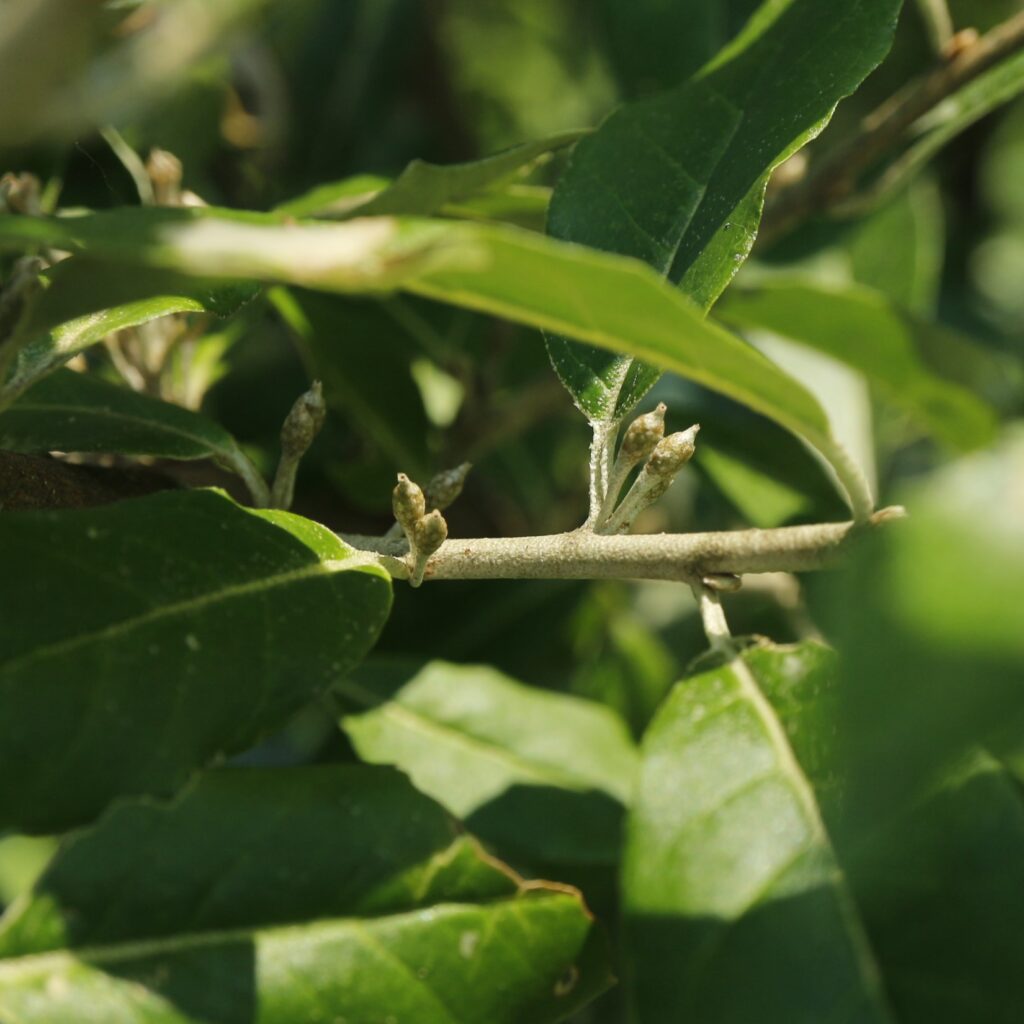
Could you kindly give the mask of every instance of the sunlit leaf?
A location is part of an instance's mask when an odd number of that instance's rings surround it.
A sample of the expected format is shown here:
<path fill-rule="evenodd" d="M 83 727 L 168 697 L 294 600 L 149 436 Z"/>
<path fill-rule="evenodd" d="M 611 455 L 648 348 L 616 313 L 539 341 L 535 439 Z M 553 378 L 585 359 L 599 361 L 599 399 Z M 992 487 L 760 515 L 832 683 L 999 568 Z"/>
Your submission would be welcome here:
<path fill-rule="evenodd" d="M 343 717 L 342 724 L 363 760 L 397 765 L 408 773 L 418 787 L 468 822 L 474 832 L 504 848 L 551 862 L 614 863 L 618 856 L 623 807 L 630 799 L 637 754 L 624 723 L 608 708 L 574 697 L 544 692 L 523 685 L 488 667 L 432 662 L 421 668 L 401 663 L 371 662 L 336 689 L 354 706 L 369 709 Z"/>
<path fill-rule="evenodd" d="M 174 803 L 124 802 L 63 847 L 26 898 L 0 921 L 0 1015 L 33 1024 L 57 1024 L 89 1016 L 135 1024 L 188 1024 L 218 1020 L 290 1024 L 311 1020 L 412 1020 L 425 1023 L 557 1021 L 608 984 L 599 938 L 578 893 L 522 882 L 461 833 L 439 806 L 417 792 L 398 773 L 359 766 L 319 766 L 279 770 L 224 770 L 208 774 Z"/>
<path fill-rule="evenodd" d="M 641 776 L 629 816 L 622 886 L 627 931 L 630 994 L 636 1020 L 646 1022 L 775 1020 L 810 1024 L 827 1019 L 891 1022 L 866 936 L 833 850 L 824 815 L 834 797 L 830 741 L 834 720 L 833 658 L 825 648 L 811 644 L 790 648 L 758 646 L 680 682 L 655 717 L 643 741 Z"/>

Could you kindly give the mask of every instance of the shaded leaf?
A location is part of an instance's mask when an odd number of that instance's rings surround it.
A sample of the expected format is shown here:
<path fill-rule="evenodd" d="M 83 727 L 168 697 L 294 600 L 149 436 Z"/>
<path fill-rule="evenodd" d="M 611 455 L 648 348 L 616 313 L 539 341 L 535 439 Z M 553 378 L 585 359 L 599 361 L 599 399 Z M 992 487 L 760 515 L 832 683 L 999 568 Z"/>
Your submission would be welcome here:
<path fill-rule="evenodd" d="M 640 258 L 679 286 L 705 310 L 714 302 L 750 251 L 759 223 L 765 185 L 771 170 L 823 129 L 838 101 L 855 90 L 890 48 L 900 0 L 873 0 L 837 6 L 829 0 L 773 0 L 760 6 L 738 37 L 688 82 L 668 93 L 620 108 L 576 147 L 551 201 L 548 230 L 555 237 Z M 553 366 L 585 415 L 592 420 L 615 421 L 629 411 L 658 378 L 658 367 L 635 363 L 633 351 L 615 356 L 571 344 L 560 336 L 547 338 Z"/>
<path fill-rule="evenodd" d="M 928 316 L 934 313 L 941 283 L 945 245 L 945 228 L 942 196 L 933 178 L 923 178 L 856 226 L 846 242 L 854 277 L 859 282 L 886 295 L 900 306 L 920 316 Z"/>
<path fill-rule="evenodd" d="M 757 646 L 679 683 L 653 721 L 643 741 L 641 776 L 629 817 L 622 887 L 628 933 L 631 996 L 639 1022 L 784 1020 L 809 1024 L 831 1019 L 889 1021 L 871 953 L 826 831 L 821 800 L 831 801 L 833 763 L 830 751 L 833 657 L 819 645 L 807 644 L 795 648 Z"/>
<path fill-rule="evenodd" d="M 458 831 L 446 814 L 395 772 L 359 766 L 321 766 L 279 770 L 234 769 L 209 773 L 171 805 L 127 801 L 65 844 L 29 894 L 0 921 L 0 1014 L 28 1022 L 115 1019 L 130 1022 L 289 1022 L 319 1019 L 500 1022 L 558 1020 L 608 984 L 599 939 L 577 893 L 519 880 Z"/>
<path fill-rule="evenodd" d="M 418 159 L 411 162 L 392 183 L 366 176 L 318 186 L 309 192 L 279 206 L 277 210 L 297 217 L 326 216 L 431 215 L 448 204 L 465 200 L 499 183 L 539 157 L 575 143 L 585 132 L 571 131 L 528 142 L 478 160 L 452 165 L 437 165 Z"/>
<path fill-rule="evenodd" d="M 1024 436 L 1019 428 L 1009 432 L 998 447 L 970 455 L 896 495 L 910 510 L 909 519 L 871 538 L 851 557 L 845 570 L 821 582 L 817 613 L 841 649 L 841 728 L 848 786 L 844 827 L 855 841 L 866 841 L 873 829 L 898 816 L 972 747 L 1017 741 L 1024 733 L 1024 632 L 1024 499 L 1018 486 L 1024 472 Z"/>
<path fill-rule="evenodd" d="M 750 287 L 732 289 L 716 310 L 725 321 L 739 328 L 770 331 L 829 355 L 859 371 L 892 402 L 909 410 L 930 432 L 950 446 L 960 450 L 975 448 L 993 440 L 997 417 L 987 405 L 955 381 L 944 379 L 931 371 L 922 355 L 922 336 L 952 333 L 905 312 L 877 293 L 859 286 L 828 286 L 809 281 L 772 278 Z"/>
<path fill-rule="evenodd" d="M 629 802 L 636 760 L 635 747 L 623 721 L 609 709 L 589 701 L 527 687 L 488 667 L 431 662 L 422 668 L 374 660 L 337 688 L 351 703 L 371 710 L 345 716 L 341 723 L 362 759 L 396 765 L 408 772 L 419 789 L 437 799 L 484 838 L 520 853 L 555 861 L 614 863 L 618 856 L 622 807 Z"/>
<path fill-rule="evenodd" d="M 247 512 L 216 491 L 161 494 L 94 510 L 0 514 L 0 592 L 5 611 L 0 624 L 0 776 L 0 822 L 28 830 L 57 830 L 92 818 L 115 796 L 128 793 L 170 793 L 218 753 L 242 751 L 343 675 L 372 645 L 388 613 L 391 586 L 381 571 L 360 564 L 335 536 L 317 524 L 283 512 Z"/>
<path fill-rule="evenodd" d="M 1008 1024 L 1018 1020 L 1024 1000 L 1024 981 L 1019 968 L 1024 952 L 1024 799 L 1020 785 L 990 755 L 975 751 L 933 792 L 873 835 L 852 866 L 852 880 L 900 1022 L 908 1024 L 948 1024 L 975 1019 Z"/>
<path fill-rule="evenodd" d="M 131 391 L 88 374 L 60 370 L 38 383 L 0 414 L 0 448 L 23 452 L 113 452 L 129 455 L 184 459 L 211 458 L 230 468 L 241 454 L 235 441 L 226 430 L 199 413 Z"/>

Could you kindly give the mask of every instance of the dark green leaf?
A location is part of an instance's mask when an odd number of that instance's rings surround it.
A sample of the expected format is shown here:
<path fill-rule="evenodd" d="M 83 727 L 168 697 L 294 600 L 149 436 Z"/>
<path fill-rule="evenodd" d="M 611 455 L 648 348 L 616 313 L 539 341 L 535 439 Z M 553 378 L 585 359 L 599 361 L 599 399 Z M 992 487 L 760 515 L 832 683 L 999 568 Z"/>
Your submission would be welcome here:
<path fill-rule="evenodd" d="M 728 323 L 747 330 L 767 330 L 820 351 L 858 370 L 890 401 L 907 409 L 933 434 L 952 448 L 964 450 L 978 447 L 994 439 L 997 420 L 992 410 L 958 383 L 931 372 L 922 355 L 924 335 L 951 333 L 901 310 L 877 293 L 859 286 L 827 286 L 806 280 L 769 278 L 752 287 L 732 288 L 716 311 Z"/>
<path fill-rule="evenodd" d="M 1014 1024 L 1024 1003 L 1024 979 L 1019 968 L 1024 954 L 1024 790 L 990 755 L 976 752 L 963 761 L 942 786 L 893 820 L 862 849 L 851 871 L 857 897 L 900 1021 L 906 1024 L 956 1024 L 970 1020 Z"/>
<path fill-rule="evenodd" d="M 837 102 L 855 89 L 889 49 L 901 0 L 873 0 L 837 6 L 830 0 L 774 0 L 761 6 L 740 35 L 690 81 L 667 94 L 626 106 L 612 114 L 594 135 L 579 142 L 553 196 L 548 230 L 555 237 L 640 258 L 677 284 L 705 310 L 714 302 L 750 251 L 757 230 L 765 186 L 772 169 L 824 128 Z M 657 368 L 635 364 L 632 351 L 614 357 L 549 336 L 548 343 L 554 366 L 583 412 L 591 419 L 614 421 L 631 409 L 658 377 Z"/>
<path fill-rule="evenodd" d="M 1018 484 L 1024 474 L 1024 440 L 1019 429 L 1011 432 L 998 447 L 972 455 L 896 495 L 908 507 L 910 518 L 867 540 L 844 572 L 822 582 L 822 618 L 841 647 L 842 724 L 848 786 L 846 826 L 853 840 L 863 839 L 880 824 L 896 816 L 969 748 L 1005 740 L 1018 742 L 1024 731 L 1024 631 L 1021 627 L 1024 604 L 1024 497 Z"/>
<path fill-rule="evenodd" d="M 297 217 L 328 216 L 428 215 L 436 213 L 448 204 L 462 201 L 500 182 L 543 155 L 575 143 L 585 132 L 567 132 L 526 143 L 476 161 L 451 165 L 438 165 L 420 160 L 413 160 L 393 183 L 380 185 L 379 179 L 359 178 L 318 186 L 308 193 L 281 205 L 277 210 Z"/>
<path fill-rule="evenodd" d="M 196 769 L 219 754 L 243 750 L 337 680 L 371 648 L 390 608 L 390 586 L 382 571 L 361 565 L 331 532 L 288 512 L 248 512 L 215 491 L 162 494 L 94 510 L 0 514 L 0 593 L 5 611 L 0 621 L 0 767 L 0 823 L 30 830 L 54 830 L 91 819 L 116 795 L 173 792 Z"/>
<path fill-rule="evenodd" d="M 653 722 L 643 741 L 641 777 L 628 821 L 623 896 L 628 931 L 631 996 L 638 1021 L 780 1021 L 813 1024 L 826 1020 L 889 1021 L 874 964 L 825 826 L 821 802 L 831 803 L 833 764 L 828 742 L 833 730 L 832 685 L 833 659 L 827 649 L 808 643 L 797 648 L 758 646 L 678 684 Z"/>
<path fill-rule="evenodd" d="M 0 415 L 0 448 L 22 452 L 113 452 L 128 455 L 184 459 L 212 458 L 229 467 L 241 456 L 236 442 L 222 427 L 198 413 L 142 395 L 87 374 L 60 370 L 33 386 Z"/>
<path fill-rule="evenodd" d="M 622 809 L 629 802 L 637 755 L 625 724 L 612 710 L 585 700 L 526 687 L 488 667 L 431 662 L 418 670 L 409 664 L 370 662 L 338 689 L 355 705 L 371 709 L 344 717 L 341 724 L 364 760 L 399 765 L 426 792 L 468 823 L 476 833 L 505 849 L 551 862 L 614 863 L 618 858 Z"/>
<path fill-rule="evenodd" d="M 335 1021 L 408 1020 L 430 1024 L 554 1021 L 565 1016 L 608 983 L 598 937 L 577 893 L 521 882 L 457 829 L 441 808 L 417 792 L 398 773 L 366 767 L 321 766 L 278 770 L 235 769 L 210 773 L 171 805 L 125 802 L 65 845 L 26 898 L 0 923 L 0 1015 L 30 1024 L 98 1019 L 163 1024 Z"/>

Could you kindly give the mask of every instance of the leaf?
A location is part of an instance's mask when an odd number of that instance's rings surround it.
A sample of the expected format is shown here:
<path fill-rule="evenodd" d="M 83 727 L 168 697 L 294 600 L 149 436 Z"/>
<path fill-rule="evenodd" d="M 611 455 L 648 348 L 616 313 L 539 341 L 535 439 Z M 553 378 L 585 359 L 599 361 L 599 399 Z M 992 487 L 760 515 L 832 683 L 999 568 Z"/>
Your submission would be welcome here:
<path fill-rule="evenodd" d="M 707 310 L 750 252 L 759 223 L 765 185 L 771 170 L 822 130 L 839 100 L 852 92 L 887 53 L 894 31 L 900 0 L 873 0 L 837 6 L 829 0 L 770 0 L 757 10 L 741 34 L 689 81 L 671 92 L 619 108 L 593 134 L 578 144 L 552 198 L 547 229 L 555 237 L 643 259 Z M 633 351 L 613 356 L 549 336 L 548 345 L 554 367 L 584 414 L 592 420 L 617 421 L 634 406 L 659 376 L 657 368 L 636 363 Z"/>
<path fill-rule="evenodd" d="M 392 183 L 366 176 L 318 186 L 305 194 L 279 206 L 276 210 L 296 217 L 331 216 L 431 215 L 449 204 L 465 200 L 497 184 L 540 157 L 571 145 L 584 135 L 585 131 L 568 131 L 516 146 L 478 160 L 452 165 L 437 165 L 418 159 L 411 162 Z"/>
<path fill-rule="evenodd" d="M 0 513 L 0 601 L 5 610 L 0 622 L 0 724 L 0 826 L 53 831 L 93 819 L 114 796 L 137 793 L 171 794 L 196 769 L 220 754 L 244 750 L 349 670 L 370 649 L 388 613 L 391 586 L 381 571 L 359 563 L 348 548 L 323 527 L 288 513 L 246 511 L 215 491 L 165 493 L 97 509 L 40 513 Z"/>
<path fill-rule="evenodd" d="M 855 285 L 829 286 L 805 280 L 771 278 L 751 287 L 733 288 L 718 307 L 718 315 L 737 328 L 770 331 L 836 358 L 863 374 L 890 401 L 905 408 L 933 434 L 953 449 L 968 450 L 989 443 L 995 435 L 996 417 L 991 408 L 956 382 L 932 373 L 922 357 L 922 335 L 953 333 L 908 314 L 876 292 Z"/>
<path fill-rule="evenodd" d="M 259 287 L 246 283 L 211 282 L 135 266 L 128 274 L 122 268 L 75 257 L 61 262 L 44 273 L 45 289 L 16 335 L 0 349 L 0 368 L 11 366 L 3 376 L 0 400 L 17 395 L 36 380 L 111 333 L 174 313 L 209 312 L 221 317 L 229 316 L 258 293 Z"/>
<path fill-rule="evenodd" d="M 922 317 L 933 317 L 940 289 L 946 239 L 942 193 L 934 179 L 927 176 L 856 225 L 846 243 L 854 278 L 862 284 L 886 295 L 900 306 Z"/>
<path fill-rule="evenodd" d="M 417 788 L 438 800 L 482 837 L 520 855 L 539 857 L 545 862 L 614 863 L 618 859 L 622 810 L 629 801 L 637 754 L 624 722 L 608 708 L 574 697 L 535 690 L 485 666 L 460 666 L 435 660 L 418 669 L 414 665 L 374 660 L 336 689 L 355 705 L 371 710 L 345 716 L 341 723 L 361 758 L 376 763 L 396 764 L 410 775 Z"/>
<path fill-rule="evenodd" d="M 212 275 L 286 281 L 311 288 L 348 293 L 398 287 L 417 294 L 571 336 L 660 365 L 745 404 L 789 429 L 812 445 L 833 467 L 857 515 L 870 511 L 872 500 L 858 469 L 831 436 L 827 417 L 812 395 L 748 344 L 706 319 L 694 304 L 638 261 L 561 243 L 515 228 L 441 221 L 373 219 L 345 224 L 281 224 L 273 216 L 214 210 L 179 210 L 150 208 L 64 218 L 0 217 L 0 246 L 23 246 L 31 242 L 84 250 L 112 261 L 130 260 L 207 277 Z"/>
<path fill-rule="evenodd" d="M 235 439 L 218 424 L 195 412 L 119 387 L 89 374 L 60 370 L 38 383 L 0 415 L 0 448 L 21 452 L 114 452 L 127 455 L 183 459 L 211 458 L 230 468 L 241 455 Z"/>
<path fill-rule="evenodd" d="M 1024 801 L 1019 784 L 992 756 L 975 750 L 934 790 L 906 812 L 896 817 L 859 854 L 851 876 L 900 1021 L 909 1024 L 941 1024 L 977 1019 L 1003 1024 L 1017 1021 L 1024 998 L 1024 984 L 1019 967 L 1024 951 Z"/>
<path fill-rule="evenodd" d="M 594 925 L 576 891 L 520 881 L 457 829 L 444 812 L 397 773 L 368 767 L 323 765 L 289 769 L 227 769 L 207 774 L 171 805 L 137 801 L 119 804 L 94 827 L 75 835 L 60 851 L 29 895 L 0 921 L 0 1017 L 30 1024 L 96 1019 L 153 1024 L 220 1021 L 292 1024 L 312 1020 L 454 1022 L 555 1021 L 570 1013 L 608 983 Z"/>
<path fill-rule="evenodd" d="M 631 995 L 637 1021 L 786 1021 L 795 1024 L 832 1020 L 889 1021 L 873 961 L 823 821 L 822 797 L 831 805 L 832 659 L 829 650 L 811 643 L 789 648 L 762 644 L 683 681 L 672 692 L 643 739 L 641 776 L 628 820 L 622 888 L 627 931 Z"/>
<path fill-rule="evenodd" d="M 1024 472 L 1024 435 L 1019 427 L 1006 433 L 1000 444 L 962 459 L 895 495 L 911 510 L 908 520 L 865 540 L 843 571 L 824 582 L 814 612 L 841 649 L 842 744 L 849 778 L 844 829 L 863 840 L 876 826 L 901 813 L 970 749 L 1024 736 L 1024 640 L 1020 610 L 1024 605 L 1024 499 L 1017 484 Z"/>

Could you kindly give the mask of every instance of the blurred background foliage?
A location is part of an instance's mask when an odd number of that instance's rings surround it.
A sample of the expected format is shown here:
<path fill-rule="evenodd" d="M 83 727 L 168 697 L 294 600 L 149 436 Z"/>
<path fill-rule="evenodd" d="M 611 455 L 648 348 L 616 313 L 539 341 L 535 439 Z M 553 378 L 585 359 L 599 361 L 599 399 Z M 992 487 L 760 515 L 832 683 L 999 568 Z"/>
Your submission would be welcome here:
<path fill-rule="evenodd" d="M 38 174 L 48 205 L 104 207 L 138 203 L 137 185 L 112 139 L 142 155 L 159 146 L 182 160 L 185 187 L 212 204 L 267 210 L 318 183 L 364 174 L 393 177 L 414 157 L 444 163 L 466 160 L 557 131 L 595 125 L 620 102 L 662 90 L 686 77 L 728 41 L 756 5 L 755 0 L 724 0 L 716 6 L 650 0 L 315 0 L 182 6 L 214 44 L 203 56 L 129 53 L 131 3 L 107 4 L 105 20 L 65 24 L 52 54 L 22 49 L 20 60 L 0 70 L 0 100 L 9 134 L 0 141 L 0 168 Z M 753 580 L 728 605 L 733 632 L 766 634 L 780 642 L 825 635 L 843 651 L 854 805 L 868 822 L 892 822 L 905 787 L 878 789 L 879 778 L 917 782 L 956 762 L 959 794 L 928 810 L 915 840 L 934 857 L 944 815 L 967 816 L 964 788 L 989 786 L 1004 769 L 970 752 L 981 738 L 1020 773 L 1024 476 L 1019 436 L 949 469 L 950 454 L 898 403 L 864 388 L 859 376 L 811 368 L 828 408 L 843 419 L 844 438 L 876 473 L 881 504 L 905 499 L 915 517 L 903 532 L 880 540 L 849 573 L 814 580 L 807 596 L 787 577 Z M 282 418 L 311 375 L 323 379 L 331 413 L 300 474 L 295 510 L 339 529 L 381 533 L 389 524 L 389 493 L 397 469 L 420 478 L 467 460 L 475 464 L 465 492 L 449 516 L 453 536 L 508 536 L 572 529 L 585 513 L 588 429 L 553 375 L 537 331 L 408 297 L 360 300 L 293 290 L 248 306 L 197 342 L 190 359 L 204 374 L 196 402 L 242 441 L 259 465 L 272 467 Z M 852 220 L 811 222 L 753 255 L 736 287 L 787 272 L 827 285 L 860 283 L 970 339 L 935 345 L 932 357 L 1010 420 L 1024 412 L 1020 366 L 1024 319 L 1024 104 L 1020 98 L 970 126 L 889 202 Z M 523 581 L 438 584 L 419 591 L 396 587 L 394 612 L 368 670 L 378 661 L 486 663 L 522 682 L 587 698 L 617 710 L 638 737 L 669 689 L 706 645 L 692 602 L 678 585 Z M 778 427 L 693 384 L 666 374 L 647 402 L 666 401 L 672 430 L 699 420 L 710 443 L 690 472 L 638 526 L 642 531 L 722 529 L 817 521 L 846 515 L 813 458 Z M 837 138 L 933 59 L 917 9 L 906 5 L 891 55 L 858 93 L 842 105 L 821 143 Z M 266 764 L 355 758 L 329 707 L 316 707 L 247 758 Z M 49 844 L 17 837 L 0 840 L 0 902 L 22 890 Z M 956 24 L 985 30 L 1021 8 L 1015 0 L 958 0 L 950 5 Z M 605 865 L 559 865 L 557 878 L 580 882 L 597 909 L 610 912 L 615 885 Z M 525 224 L 540 227 L 536 212 L 565 158 L 557 154 L 521 180 Z M 93 66 L 74 108 L 65 97 L 88 60 L 105 62 L 105 77 Z M 32 17 L 62 17 L 77 6 L 41 0 Z M 616 1019 L 614 992 L 586 1019 Z M 900 843 L 880 826 L 855 845 Z M 81 130 L 97 114 L 119 134 Z M 88 356 L 97 369 L 113 375 L 101 349 Z M 192 482 L 227 484 L 205 469 Z M 896 912 L 881 900 L 877 920 Z"/>

